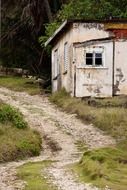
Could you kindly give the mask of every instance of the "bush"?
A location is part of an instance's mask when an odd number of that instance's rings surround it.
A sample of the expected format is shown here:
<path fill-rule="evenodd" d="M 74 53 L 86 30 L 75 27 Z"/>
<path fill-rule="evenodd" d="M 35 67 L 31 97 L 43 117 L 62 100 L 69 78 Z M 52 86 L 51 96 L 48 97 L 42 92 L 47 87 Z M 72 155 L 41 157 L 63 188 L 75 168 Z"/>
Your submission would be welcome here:
<path fill-rule="evenodd" d="M 13 108 L 8 105 L 4 104 L 0 104 L 1 108 L 0 106 L 0 162 L 15 161 L 13 160 L 23 159 L 30 156 L 36 156 L 40 154 L 42 141 L 40 135 L 37 131 L 33 130 L 30 129 L 25 121 L 24 122 L 23 116 L 19 111 Z"/>
<path fill-rule="evenodd" d="M 13 125 L 14 126 L 20 129 L 22 129 L 27 128 L 27 124 L 24 120 L 22 114 L 17 110 L 13 108 L 8 105 L 2 105 L 0 109 L 0 122 L 4 124 L 4 123 L 11 122 Z"/>

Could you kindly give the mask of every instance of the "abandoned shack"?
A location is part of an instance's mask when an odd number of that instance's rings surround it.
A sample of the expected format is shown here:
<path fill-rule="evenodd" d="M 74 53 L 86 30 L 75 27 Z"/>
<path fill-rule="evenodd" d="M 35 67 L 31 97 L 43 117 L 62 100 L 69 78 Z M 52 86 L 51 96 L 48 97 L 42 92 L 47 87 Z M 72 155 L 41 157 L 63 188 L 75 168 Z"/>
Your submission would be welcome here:
<path fill-rule="evenodd" d="M 105 20 L 101 21 L 95 20 L 66 20 L 47 41 L 44 46 L 52 45 L 52 91 L 54 92 L 59 90 L 64 87 L 72 96 L 79 97 L 110 97 L 116 95 L 127 94 L 127 20 Z"/>

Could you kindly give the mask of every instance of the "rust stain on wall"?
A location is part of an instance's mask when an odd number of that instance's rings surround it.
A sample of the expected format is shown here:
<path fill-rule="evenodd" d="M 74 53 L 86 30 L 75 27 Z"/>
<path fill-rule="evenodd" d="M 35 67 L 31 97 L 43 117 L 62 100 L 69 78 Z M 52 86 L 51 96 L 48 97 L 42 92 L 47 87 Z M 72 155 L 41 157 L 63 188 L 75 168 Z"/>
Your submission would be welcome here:
<path fill-rule="evenodd" d="M 115 30 L 115 29 L 111 31 L 116 35 L 114 36 L 118 39 L 122 39 L 120 38 L 124 39 L 127 39 L 127 30 L 121 29 L 117 30 L 119 29 Z"/>
<path fill-rule="evenodd" d="M 116 71 L 116 82 L 114 86 L 114 93 L 117 94 L 117 92 L 121 91 L 120 90 L 119 88 L 120 84 L 121 83 L 125 81 L 124 76 L 124 75 L 121 68 L 117 68 Z"/>
<path fill-rule="evenodd" d="M 127 24 L 126 23 L 122 24 L 124 23 L 116 23 L 118 24 L 114 23 L 106 23 L 104 27 L 106 30 L 113 29 L 127 29 Z"/>

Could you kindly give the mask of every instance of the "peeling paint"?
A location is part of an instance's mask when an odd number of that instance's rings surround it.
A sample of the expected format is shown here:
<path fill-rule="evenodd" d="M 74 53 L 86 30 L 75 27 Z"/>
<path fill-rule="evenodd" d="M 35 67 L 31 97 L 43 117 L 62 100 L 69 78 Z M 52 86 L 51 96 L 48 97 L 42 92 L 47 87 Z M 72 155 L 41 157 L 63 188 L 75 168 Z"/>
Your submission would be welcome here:
<path fill-rule="evenodd" d="M 112 32 L 116 35 L 114 36 L 118 39 L 127 39 L 127 28 L 126 30 L 122 30 L 114 29 L 116 30 L 112 30 Z"/>
<path fill-rule="evenodd" d="M 60 36 L 56 43 L 52 49 L 52 73 L 55 62 L 53 56 L 55 49 L 58 49 L 58 56 L 60 67 L 60 74 L 55 81 L 52 77 L 52 84 L 53 92 L 58 90 L 64 87 L 72 96 L 81 97 L 93 96 L 94 97 L 111 97 L 113 94 L 113 90 L 115 95 L 122 94 L 127 94 L 127 24 L 123 25 L 124 24 L 115 24 L 107 23 L 103 24 L 95 23 L 73 23 L 69 30 Z M 86 65 L 85 60 L 85 48 L 89 49 L 94 48 L 103 48 L 103 63 L 100 67 L 98 66 L 90 66 Z M 69 50 L 68 64 L 67 71 L 68 72 L 64 73 L 64 45 L 67 41 L 69 46 L 68 52 Z M 113 47 L 115 43 L 115 48 Z"/>

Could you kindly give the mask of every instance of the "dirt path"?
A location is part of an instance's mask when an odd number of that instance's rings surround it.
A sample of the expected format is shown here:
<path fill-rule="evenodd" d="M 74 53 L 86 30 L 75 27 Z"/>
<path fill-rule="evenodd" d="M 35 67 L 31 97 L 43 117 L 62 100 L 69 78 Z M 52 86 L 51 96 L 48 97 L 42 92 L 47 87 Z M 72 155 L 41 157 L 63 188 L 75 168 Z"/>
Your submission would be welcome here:
<path fill-rule="evenodd" d="M 75 115 L 68 114 L 59 110 L 56 106 L 53 105 L 49 102 L 47 97 L 43 96 L 35 95 L 37 96 L 31 96 L 25 93 L 21 93 L 12 91 L 5 88 L 0 88 L 0 99 L 9 104 L 19 109 L 24 115 L 28 123 L 35 129 L 39 130 L 44 140 L 43 145 L 43 149 L 40 157 L 28 159 L 34 161 L 45 160 L 43 159 L 58 160 L 52 166 L 52 167 L 45 171 L 49 177 L 52 182 L 57 185 L 59 190 L 98 190 L 94 187 L 92 187 L 88 184 L 84 185 L 79 183 L 75 180 L 73 175 L 64 167 L 68 164 L 73 163 L 77 161 L 81 158 L 81 153 L 77 147 L 75 142 L 81 141 L 85 143 L 90 149 L 95 148 L 104 147 L 108 145 L 114 144 L 116 142 L 110 137 L 105 135 L 99 130 L 95 128 L 91 125 L 84 125 L 81 121 L 77 119 Z M 14 162 L 6 164 L 1 165 L 0 170 L 0 190 L 13 190 L 17 189 L 22 190 L 24 183 L 16 179 L 16 167 L 28 161 L 20 162 Z"/>

